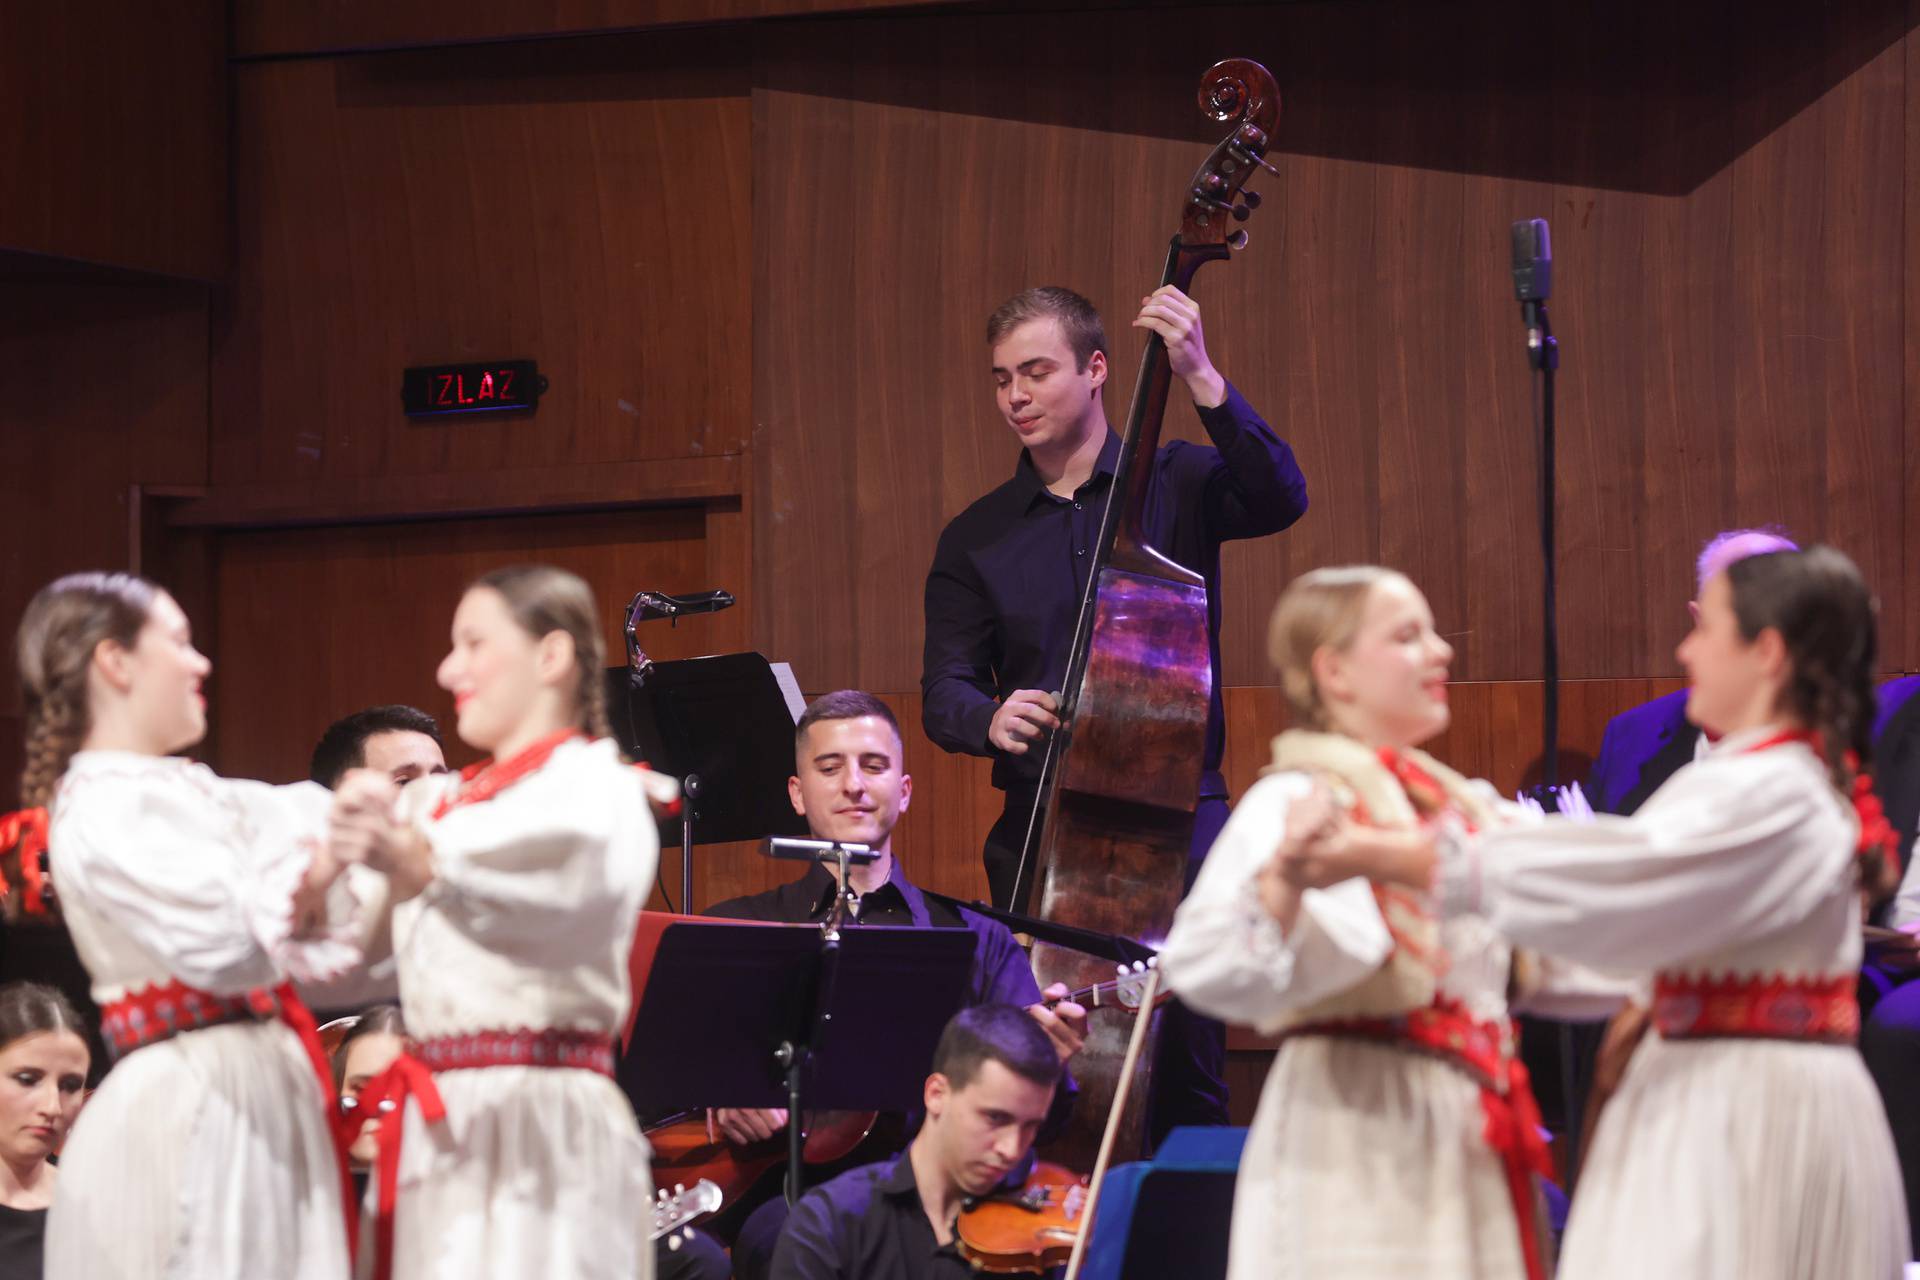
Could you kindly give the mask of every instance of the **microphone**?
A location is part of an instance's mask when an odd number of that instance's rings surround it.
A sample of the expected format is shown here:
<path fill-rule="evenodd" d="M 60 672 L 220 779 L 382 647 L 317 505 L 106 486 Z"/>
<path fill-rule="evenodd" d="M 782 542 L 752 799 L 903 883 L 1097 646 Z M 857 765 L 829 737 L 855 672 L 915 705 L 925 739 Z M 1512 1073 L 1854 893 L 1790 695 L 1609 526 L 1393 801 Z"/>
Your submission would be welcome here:
<path fill-rule="evenodd" d="M 1537 218 L 1512 222 L 1512 268 L 1516 295 L 1521 305 L 1523 321 L 1528 331 L 1528 350 L 1537 367 L 1544 338 L 1540 304 L 1550 298 L 1552 261 L 1548 221 Z"/>
<path fill-rule="evenodd" d="M 641 591 L 634 596 L 628 607 L 627 614 L 629 625 L 635 622 L 662 619 L 675 619 L 687 615 L 717 612 L 733 606 L 736 602 L 730 591 L 716 590 L 708 592 L 677 597 L 657 592 Z"/>
<path fill-rule="evenodd" d="M 767 839 L 767 854 L 774 858 L 832 863 L 844 854 L 849 864 L 860 865 L 876 862 L 881 855 L 866 845 L 825 840 L 777 837 Z"/>

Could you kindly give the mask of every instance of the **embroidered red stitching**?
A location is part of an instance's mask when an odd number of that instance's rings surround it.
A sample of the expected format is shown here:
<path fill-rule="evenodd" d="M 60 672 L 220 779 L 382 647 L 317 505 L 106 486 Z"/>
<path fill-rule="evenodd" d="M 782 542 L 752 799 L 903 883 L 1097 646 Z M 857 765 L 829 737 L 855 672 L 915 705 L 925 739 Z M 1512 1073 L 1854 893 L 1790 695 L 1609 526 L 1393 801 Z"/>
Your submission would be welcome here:
<path fill-rule="evenodd" d="M 463 1070 L 496 1066 L 524 1066 L 585 1069 L 613 1075 L 612 1036 L 588 1030 L 524 1029 L 486 1030 L 421 1040 L 411 1052 L 414 1058 L 433 1071 Z"/>
<path fill-rule="evenodd" d="M 454 808 L 487 801 L 542 768 L 559 747 L 574 739 L 584 740 L 586 735 L 576 729 L 564 729 L 543 737 L 505 761 L 484 760 L 462 769 L 460 783 L 454 791 L 442 798 L 432 814 L 436 821 Z"/>

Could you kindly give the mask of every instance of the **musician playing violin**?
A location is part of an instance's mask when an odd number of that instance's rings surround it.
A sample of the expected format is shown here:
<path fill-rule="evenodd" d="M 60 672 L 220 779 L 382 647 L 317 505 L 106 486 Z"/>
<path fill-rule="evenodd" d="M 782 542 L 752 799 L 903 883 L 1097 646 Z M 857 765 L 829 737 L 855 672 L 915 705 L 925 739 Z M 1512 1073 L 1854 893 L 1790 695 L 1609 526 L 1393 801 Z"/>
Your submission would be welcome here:
<path fill-rule="evenodd" d="M 1024 952 L 1004 925 L 925 896 L 907 877 L 891 850 L 891 836 L 912 799 L 912 778 L 905 770 L 899 726 L 890 708 L 873 695 L 849 689 L 815 699 L 796 726 L 796 773 L 789 781 L 790 799 L 816 838 L 868 845 L 880 855 L 874 862 L 849 869 L 850 889 L 855 901 L 847 916 L 855 926 L 965 927 L 975 935 L 975 957 L 966 999 L 970 1005 L 1001 1004 L 1022 1008 L 1062 1065 L 1078 1051 L 1086 1037 L 1087 1013 L 1079 1004 L 1064 1000 L 1068 988 L 1057 984 L 1042 995 Z M 786 924 L 824 921 L 839 892 L 838 872 L 815 863 L 797 880 L 773 890 L 714 904 L 706 915 Z M 761 1277 L 788 1206 L 776 1197 L 755 1210 L 740 1230 L 733 1252 L 734 1273 L 749 1280 Z M 781 1133 L 788 1115 L 780 1109 L 725 1109 L 714 1112 L 715 1127 L 730 1141 L 744 1145 Z M 1064 1122 L 1072 1091 L 1067 1088 L 1049 1120 L 1049 1130 Z"/>
<path fill-rule="evenodd" d="M 992 757 L 992 784 L 1007 793 L 1003 813 L 987 837 L 984 858 L 996 904 L 1008 906 L 1035 804 L 1046 735 L 1059 726 L 1057 694 L 1065 679 L 1071 643 L 1120 449 L 1102 403 L 1109 362 L 1101 318 L 1088 300 L 1067 288 L 1043 287 L 1019 293 L 995 311 L 986 325 L 997 406 L 1022 449 L 1013 476 L 953 519 L 941 535 L 925 588 L 924 727 L 931 740 L 949 751 Z M 1144 527 L 1155 549 L 1205 577 L 1213 686 L 1187 885 L 1227 817 L 1226 788 L 1219 769 L 1225 739 L 1219 684 L 1220 548 L 1224 541 L 1270 535 L 1291 526 L 1307 509 L 1306 483 L 1292 453 L 1218 371 L 1207 354 L 1199 307 L 1179 289 L 1166 285 L 1146 298 L 1133 324 L 1164 339 L 1172 374 L 1186 384 L 1213 448 L 1173 440 L 1151 458 Z M 1217 1024 L 1196 1026 L 1177 1011 L 1163 1033 L 1150 1126 L 1156 1140 L 1175 1124 L 1225 1123 L 1224 1038 Z"/>
<path fill-rule="evenodd" d="M 955 1221 L 968 1200 L 1022 1182 L 1033 1142 L 1049 1109 L 1062 1068 L 1048 1036 L 1019 1009 L 1006 1005 L 979 1005 L 957 1013 L 942 1033 L 922 1095 L 927 1118 L 907 1150 L 895 1158 L 854 1169 L 810 1191 L 795 1207 L 780 1238 L 773 1262 L 773 1280 L 931 1280 L 975 1274 L 956 1248 Z"/>

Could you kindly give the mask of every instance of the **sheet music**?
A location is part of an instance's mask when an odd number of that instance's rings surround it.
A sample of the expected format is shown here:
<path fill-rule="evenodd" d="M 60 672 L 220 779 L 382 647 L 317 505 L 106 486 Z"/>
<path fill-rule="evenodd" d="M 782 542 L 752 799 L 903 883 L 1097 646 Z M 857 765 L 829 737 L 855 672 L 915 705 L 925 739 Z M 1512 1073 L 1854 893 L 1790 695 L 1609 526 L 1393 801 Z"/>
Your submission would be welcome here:
<path fill-rule="evenodd" d="M 783 695 L 793 720 L 797 724 L 805 709 L 805 701 L 789 664 L 782 662 L 770 662 L 769 666 Z"/>

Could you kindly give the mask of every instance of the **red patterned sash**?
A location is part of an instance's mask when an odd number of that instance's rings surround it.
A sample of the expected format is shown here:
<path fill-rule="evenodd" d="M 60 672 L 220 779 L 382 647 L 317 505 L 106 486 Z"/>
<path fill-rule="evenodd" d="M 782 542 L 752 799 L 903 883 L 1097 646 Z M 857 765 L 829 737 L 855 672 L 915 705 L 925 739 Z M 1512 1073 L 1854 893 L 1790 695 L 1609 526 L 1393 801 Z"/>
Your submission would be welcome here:
<path fill-rule="evenodd" d="M 1755 1038 L 1850 1044 L 1857 1039 L 1860 1023 L 1856 977 L 1850 974 L 1823 978 L 1791 979 L 1779 975 L 1712 978 L 1661 973 L 1655 979 L 1651 1022 L 1666 1039 Z"/>

